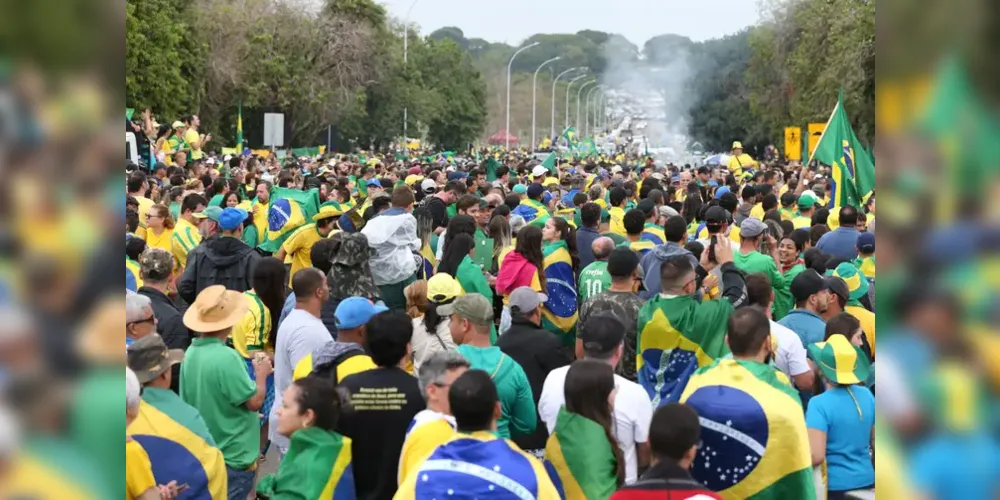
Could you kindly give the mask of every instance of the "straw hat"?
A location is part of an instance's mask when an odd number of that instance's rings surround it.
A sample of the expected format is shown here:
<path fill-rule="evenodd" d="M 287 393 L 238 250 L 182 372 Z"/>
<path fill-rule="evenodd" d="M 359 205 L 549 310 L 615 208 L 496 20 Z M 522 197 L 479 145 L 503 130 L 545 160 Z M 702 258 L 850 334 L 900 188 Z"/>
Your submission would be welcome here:
<path fill-rule="evenodd" d="M 869 379 L 870 373 L 870 364 L 867 357 L 859 347 L 852 345 L 845 335 L 836 334 L 831 336 L 826 342 L 815 343 L 808 346 L 809 357 L 813 359 L 823 373 L 830 381 L 843 385 L 859 384 Z"/>
<path fill-rule="evenodd" d="M 223 285 L 213 285 L 202 290 L 185 313 L 183 319 L 184 325 L 193 331 L 201 333 L 217 332 L 231 327 L 237 323 L 248 310 L 248 304 L 243 294 L 239 292 L 228 290 Z"/>

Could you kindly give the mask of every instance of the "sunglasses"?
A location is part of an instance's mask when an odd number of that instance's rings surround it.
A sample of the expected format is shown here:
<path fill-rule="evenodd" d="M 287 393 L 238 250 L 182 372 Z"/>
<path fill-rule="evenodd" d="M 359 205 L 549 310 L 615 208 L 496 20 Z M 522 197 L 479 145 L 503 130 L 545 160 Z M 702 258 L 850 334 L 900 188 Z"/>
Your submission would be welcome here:
<path fill-rule="evenodd" d="M 155 321 L 155 315 L 151 315 L 150 317 L 140 320 L 132 322 L 126 324 L 134 324 L 151 323 Z"/>

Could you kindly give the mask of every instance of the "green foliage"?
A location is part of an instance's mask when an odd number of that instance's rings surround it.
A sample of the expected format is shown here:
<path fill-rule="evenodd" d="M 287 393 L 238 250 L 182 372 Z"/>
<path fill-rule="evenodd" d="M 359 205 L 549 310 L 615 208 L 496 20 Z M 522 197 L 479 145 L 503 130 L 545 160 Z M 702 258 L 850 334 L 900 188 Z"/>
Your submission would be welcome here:
<path fill-rule="evenodd" d="M 476 140 L 483 132 L 486 121 L 486 87 L 479 73 L 472 64 L 471 58 L 452 40 L 430 41 L 421 52 L 417 59 L 420 67 L 430 70 L 423 74 L 424 87 L 430 96 L 431 108 L 427 121 L 429 139 L 441 149 L 448 150 L 461 150 L 466 148 L 467 144 Z"/>

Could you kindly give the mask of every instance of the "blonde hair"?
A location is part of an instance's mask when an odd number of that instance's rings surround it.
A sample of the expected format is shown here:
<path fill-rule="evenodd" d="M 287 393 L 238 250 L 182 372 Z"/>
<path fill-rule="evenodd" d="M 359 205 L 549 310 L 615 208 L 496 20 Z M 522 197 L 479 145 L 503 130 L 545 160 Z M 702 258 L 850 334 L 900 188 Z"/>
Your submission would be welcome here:
<path fill-rule="evenodd" d="M 426 313 L 428 305 L 427 292 L 427 280 L 418 280 L 404 288 L 404 295 L 406 299 L 406 313 L 412 319 L 420 318 Z"/>
<path fill-rule="evenodd" d="M 151 214 L 154 210 L 160 212 L 155 215 L 162 215 L 164 220 L 163 224 L 166 229 L 170 230 L 174 229 L 175 225 L 175 221 L 173 219 L 168 207 L 163 204 L 158 203 L 151 206 L 150 210 Z"/>

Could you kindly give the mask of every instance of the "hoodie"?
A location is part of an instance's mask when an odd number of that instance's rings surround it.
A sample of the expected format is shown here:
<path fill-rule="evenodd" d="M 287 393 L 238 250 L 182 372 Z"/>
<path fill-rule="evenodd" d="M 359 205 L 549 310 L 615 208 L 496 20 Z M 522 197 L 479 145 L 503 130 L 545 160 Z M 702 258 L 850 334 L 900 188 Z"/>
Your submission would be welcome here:
<path fill-rule="evenodd" d="M 188 304 L 193 303 L 198 294 L 207 287 L 214 285 L 223 285 L 229 290 L 244 292 L 252 288 L 251 281 L 254 269 L 261 256 L 237 237 L 219 236 L 205 240 L 188 254 L 187 265 L 178 285 L 178 293 Z"/>
<path fill-rule="evenodd" d="M 529 435 L 534 432 L 537 424 L 537 414 L 531 386 L 524 370 L 514 359 L 502 352 L 499 347 L 477 347 L 469 345 L 462 345 L 456 350 L 469 361 L 471 369 L 480 369 L 489 374 L 495 385 L 501 404 L 502 414 L 497 423 L 496 435 L 503 439 L 510 439 L 512 435 Z"/>
<path fill-rule="evenodd" d="M 742 202 L 734 215 L 734 222 L 736 226 L 739 226 L 745 219 L 749 218 L 754 205 L 746 202 Z"/>
<path fill-rule="evenodd" d="M 822 317 L 811 311 L 804 309 L 794 309 L 777 322 L 788 328 L 796 333 L 805 347 L 815 343 L 822 342 L 825 336 L 826 324 Z"/>
<path fill-rule="evenodd" d="M 521 254 L 515 251 L 510 251 L 504 259 L 500 268 L 495 286 L 497 293 L 508 297 L 512 291 L 519 287 L 526 286 L 531 287 L 534 280 L 538 272 L 538 268 L 530 262 Z"/>
<path fill-rule="evenodd" d="M 660 267 L 663 262 L 671 258 L 678 256 L 687 256 L 696 270 L 699 266 L 697 258 L 689 251 L 676 243 L 672 242 L 668 242 L 664 244 L 657 246 L 643 256 L 640 262 L 640 266 L 644 274 L 643 285 L 644 291 L 640 293 L 640 297 L 644 299 L 649 299 L 661 292 L 660 275 Z"/>

